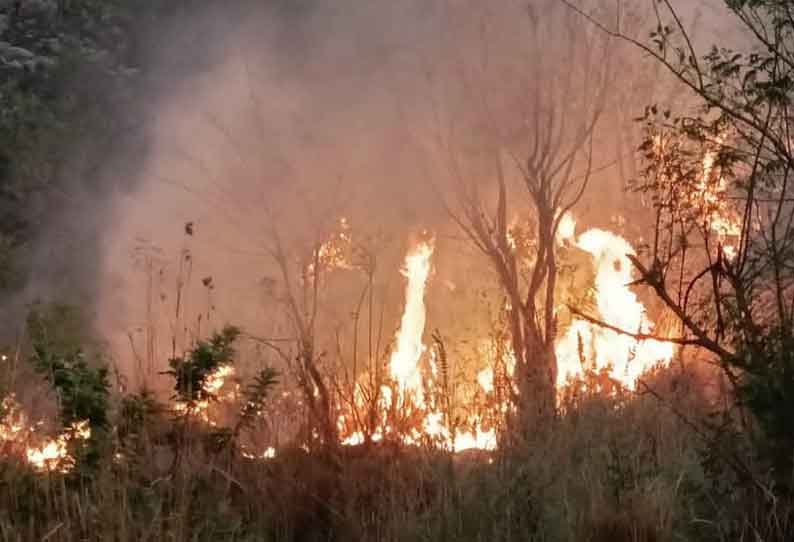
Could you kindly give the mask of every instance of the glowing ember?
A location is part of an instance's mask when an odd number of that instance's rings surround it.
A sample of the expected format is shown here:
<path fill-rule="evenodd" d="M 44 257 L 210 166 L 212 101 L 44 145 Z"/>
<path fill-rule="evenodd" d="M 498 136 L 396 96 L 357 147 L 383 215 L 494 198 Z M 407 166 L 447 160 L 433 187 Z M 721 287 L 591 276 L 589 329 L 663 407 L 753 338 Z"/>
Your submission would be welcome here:
<path fill-rule="evenodd" d="M 716 149 L 708 149 L 705 154 L 703 160 L 703 174 L 700 180 L 699 191 L 694 198 L 701 200 L 696 202 L 704 211 L 704 218 L 705 226 L 713 232 L 723 246 L 724 252 L 728 258 L 734 258 L 736 247 L 732 244 L 741 234 L 741 222 L 739 216 L 730 204 L 727 194 L 726 182 L 719 169 L 715 164 L 717 153 Z M 724 139 L 724 135 L 716 139 L 716 147 L 722 146 Z"/>
<path fill-rule="evenodd" d="M 206 392 L 214 395 L 223 387 L 227 378 L 234 374 L 234 368 L 230 365 L 224 365 L 219 367 L 216 371 L 207 378 L 203 387 Z"/>
<path fill-rule="evenodd" d="M 517 248 L 517 242 L 512 230 L 509 228 L 506 232 L 506 237 L 507 243 L 511 250 L 515 251 Z"/>
<path fill-rule="evenodd" d="M 318 249 L 317 256 L 321 269 L 333 270 L 334 269 L 351 269 L 352 265 L 350 261 L 351 239 L 350 224 L 346 217 L 341 217 L 337 229 Z M 314 271 L 314 261 L 308 267 L 309 274 Z"/>
<path fill-rule="evenodd" d="M 20 406 L 16 401 L 13 395 L 4 398 L 0 407 L 0 412 L 4 412 L 4 416 L 0 423 L 0 441 L 14 443 L 20 437 L 27 427 L 27 420 Z"/>
<path fill-rule="evenodd" d="M 48 442 L 39 448 L 31 448 L 27 450 L 27 460 L 36 469 L 41 471 L 52 470 L 67 471 L 72 468 L 68 463 L 63 461 L 68 458 L 67 441 L 65 437 L 61 436 L 56 439 Z"/>
<path fill-rule="evenodd" d="M 582 376 L 584 369 L 581 362 L 593 363 L 595 370 L 609 369 L 610 377 L 633 389 L 639 376 L 653 365 L 673 358 L 673 344 L 653 340 L 637 341 L 631 337 L 592 324 L 584 320 L 574 319 L 567 332 L 559 341 L 556 347 L 558 362 L 558 386 L 564 385 L 569 377 Z M 606 323 L 629 332 L 650 333 L 654 326 L 647 316 L 645 308 L 628 286 L 632 279 L 632 265 L 627 255 L 636 253 L 625 239 L 606 231 L 594 229 L 583 233 L 576 241 L 576 245 L 592 255 L 596 269 L 595 286 L 596 307 L 600 318 Z"/>
<path fill-rule="evenodd" d="M 243 449 L 241 452 L 242 456 L 248 459 L 254 460 L 263 459 L 273 459 L 276 455 L 276 451 L 274 447 L 267 447 L 262 453 L 258 455 L 247 450 Z"/>

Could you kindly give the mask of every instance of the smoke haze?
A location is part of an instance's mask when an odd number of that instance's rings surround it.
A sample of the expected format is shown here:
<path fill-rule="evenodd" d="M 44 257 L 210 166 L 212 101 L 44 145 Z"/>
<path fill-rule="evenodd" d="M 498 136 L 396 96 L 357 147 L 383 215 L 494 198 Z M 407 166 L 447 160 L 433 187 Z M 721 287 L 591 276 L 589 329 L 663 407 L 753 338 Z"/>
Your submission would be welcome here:
<path fill-rule="evenodd" d="M 427 234 L 435 237 L 437 250 L 428 306 L 430 325 L 462 337 L 468 329 L 483 329 L 492 315 L 482 296 L 494 291 L 489 269 L 449 218 L 443 202 L 454 204 L 448 151 L 460 152 L 468 180 L 481 178 L 484 197 L 492 190 L 478 148 L 509 140 L 518 154 L 527 129 L 520 108 L 534 92 L 546 103 L 557 105 L 574 125 L 592 97 L 584 78 L 607 78 L 608 91 L 595 139 L 594 175 L 584 201 L 574 212 L 585 225 L 624 224 L 638 232 L 642 222 L 631 220 L 635 201 L 621 190 L 624 182 L 637 172 L 631 156 L 640 132 L 631 121 L 648 102 L 670 93 L 671 85 L 660 76 L 649 81 L 641 57 L 607 41 L 560 9 L 558 2 L 499 2 L 485 6 L 473 1 L 346 2 L 232 2 L 188 14 L 170 26 L 144 33 L 141 55 L 144 72 L 131 111 L 120 112 L 133 128 L 106 151 L 96 185 L 77 184 L 34 260 L 37 273 L 27 289 L 41 293 L 78 289 L 94 299 L 94 324 L 128 377 L 163 368 L 143 366 L 143 358 L 163 360 L 199 334 L 228 321 L 260 336 L 284 336 L 290 332 L 282 308 L 284 286 L 272 254 L 275 235 L 287 249 L 289 262 L 297 262 L 332 234 L 345 216 L 357 241 L 377 252 L 376 290 L 384 311 L 375 324 L 385 343 L 391 338 L 399 316 L 401 297 L 400 263 L 410 241 Z M 331 273 L 323 302 L 323 323 L 329 349 L 336 331 L 349 329 L 365 277 L 355 269 Z M 472 106 L 481 92 L 495 98 L 487 116 L 498 129 L 486 128 L 483 113 Z M 531 219 L 522 193 L 516 188 L 511 203 L 516 221 Z M 572 79 L 571 93 L 557 96 L 553 82 Z M 635 21 L 648 21 L 638 12 Z"/>

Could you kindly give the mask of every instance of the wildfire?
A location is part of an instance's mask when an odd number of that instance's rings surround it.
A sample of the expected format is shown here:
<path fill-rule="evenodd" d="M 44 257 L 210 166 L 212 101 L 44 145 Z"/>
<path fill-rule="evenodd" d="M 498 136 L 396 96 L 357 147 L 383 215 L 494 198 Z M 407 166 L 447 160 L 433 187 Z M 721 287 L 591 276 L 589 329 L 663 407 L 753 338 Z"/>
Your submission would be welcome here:
<path fill-rule="evenodd" d="M 491 367 L 487 367 L 479 372 L 477 376 L 477 380 L 480 387 L 487 393 L 493 392 L 494 388 L 493 382 L 494 378 L 493 370 Z"/>
<path fill-rule="evenodd" d="M 12 443 L 17 442 L 27 428 L 27 420 L 25 415 L 20 406 L 12 394 L 1 401 L 0 408 L 0 412 L 4 413 L 4 417 L 0 421 L 0 441 L 4 443 Z"/>
<path fill-rule="evenodd" d="M 215 396 L 223 389 L 229 378 L 235 374 L 235 370 L 233 366 L 229 365 L 221 365 L 211 374 L 206 379 L 203 386 L 203 390 L 210 395 Z M 206 399 L 197 402 L 193 404 L 191 413 L 195 415 L 204 422 L 212 426 L 218 425 L 209 414 L 210 401 Z M 221 401 L 232 401 L 236 399 L 239 386 L 221 395 L 218 399 Z M 177 402 L 173 407 L 176 412 L 183 413 L 187 411 L 188 405 L 182 402 Z"/>
<path fill-rule="evenodd" d="M 256 454 L 245 449 L 241 451 L 242 456 L 248 459 L 255 460 L 265 460 L 275 458 L 276 454 L 276 451 L 274 447 L 268 447 L 260 454 Z"/>
<path fill-rule="evenodd" d="M 390 376 L 395 383 L 396 398 L 391 387 L 384 385 L 380 390 L 381 399 L 378 406 L 386 419 L 386 414 L 393 405 L 401 409 L 414 409 L 421 414 L 421 422 L 400 437 L 405 444 L 416 444 L 423 436 L 438 440 L 457 452 L 471 448 L 494 449 L 497 442 L 494 431 L 461 432 L 450 430 L 443 414 L 431 405 L 425 396 L 423 376 L 419 362 L 427 349 L 422 340 L 426 322 L 425 291 L 432 266 L 431 261 L 434 249 L 431 242 L 421 242 L 407 254 L 402 272 L 407 280 L 405 295 L 405 306 L 396 340 L 396 347 L 390 358 L 389 365 Z M 394 429 L 385 422 L 382 427 L 377 428 L 371 438 L 376 442 L 381 440 Z M 364 436 L 359 430 L 345 437 L 344 444 L 353 445 L 364 442 Z M 431 368 L 433 379 L 438 378 L 438 369 L 435 359 L 431 357 Z M 469 420 L 471 425 L 478 427 L 477 420 Z M 344 429 L 344 415 L 340 420 L 340 426 Z"/>
<path fill-rule="evenodd" d="M 443 409 L 437 395 L 446 369 L 433 350 L 424 362 L 428 349 L 423 340 L 426 323 L 425 297 L 432 268 L 434 245 L 432 241 L 421 241 L 408 251 L 401 271 L 406 280 L 404 308 L 395 338 L 395 346 L 388 363 L 388 382 L 380 384 L 377 406 L 379 420 L 370 438 L 374 442 L 396 437 L 406 444 L 417 444 L 427 437 L 456 452 L 468 449 L 495 449 L 497 442 L 496 433 L 473 413 L 462 419 Z M 628 286 L 632 280 L 632 266 L 628 256 L 636 253 L 624 238 L 605 230 L 591 229 L 577 237 L 575 219 L 568 212 L 559 219 L 556 235 L 557 244 L 578 248 L 591 256 L 595 270 L 591 312 L 609 325 L 630 332 L 652 334 L 654 326 L 641 302 Z M 597 371 L 607 371 L 611 378 L 629 388 L 634 387 L 639 376 L 651 366 L 672 359 L 673 346 L 662 341 L 638 340 L 575 317 L 555 346 L 558 363 L 558 387 L 562 388 L 573 378 L 583 376 L 588 365 Z M 69 452 L 70 443 L 91 438 L 91 431 L 87 421 L 74 424 L 56 437 L 25 450 L 25 459 L 37 471 L 69 472 L 76 462 Z M 15 443 L 32 431 L 20 406 L 10 397 L 2 401 L 4 416 L 0 422 L 0 443 Z M 350 236 L 346 220 L 342 219 L 339 234 L 321 246 L 319 255 L 321 263 L 329 267 L 340 267 L 345 265 Z M 204 391 L 224 402 L 238 398 L 235 390 L 223 392 L 236 371 L 232 365 L 222 365 L 204 382 Z M 364 443 L 365 434 L 348 426 L 354 417 L 342 412 L 337 421 L 345 445 Z M 494 378 L 497 364 L 483 369 L 476 375 L 476 382 L 486 397 L 495 398 Z M 191 412 L 210 425 L 215 425 L 209 413 L 210 402 L 205 400 L 191 407 Z M 504 346 L 504 369 L 509 379 L 515 363 L 508 338 Z M 260 453 L 242 449 L 245 458 L 266 460 L 275 457 L 275 449 L 269 447 Z M 364 407 L 364 390 L 357 385 L 354 395 L 354 406 Z M 705 179 L 710 173 L 714 158 L 704 160 Z M 184 413 L 188 406 L 178 402 L 173 408 Z M 497 406 L 503 414 L 509 406 L 506 402 Z M 492 359 L 491 353 L 483 351 L 483 357 Z M 403 420 L 394 419 L 395 411 L 398 417 L 407 414 Z"/>
<path fill-rule="evenodd" d="M 583 364 L 591 364 L 596 371 L 607 370 L 612 378 L 627 387 L 633 388 L 642 373 L 659 362 L 669 361 L 674 353 L 672 344 L 653 340 L 638 341 L 631 337 L 590 323 L 575 317 L 565 335 L 557 342 L 556 351 L 558 362 L 558 386 L 563 386 L 569 378 L 581 376 L 584 371 Z M 625 331 L 648 334 L 653 331 L 654 323 L 648 318 L 645 308 L 628 286 L 632 279 L 632 265 L 627 255 L 635 254 L 633 247 L 623 238 L 604 230 L 592 229 L 581 235 L 575 242 L 576 246 L 592 255 L 596 270 L 594 295 L 597 314 L 604 322 Z"/>
<path fill-rule="evenodd" d="M 204 389 L 207 393 L 214 394 L 221 390 L 225 383 L 226 379 L 234 374 L 234 368 L 230 365 L 222 365 L 213 373 L 207 378 L 204 385 Z"/>
<path fill-rule="evenodd" d="M 321 269 L 333 270 L 334 269 L 351 269 L 352 265 L 350 259 L 351 244 L 352 240 L 349 221 L 346 217 L 340 218 L 336 229 L 325 242 L 320 245 L 317 254 L 317 259 Z M 315 262 L 313 262 L 308 265 L 308 273 L 314 273 Z"/>
<path fill-rule="evenodd" d="M 719 169 L 715 164 L 718 152 L 713 148 L 707 150 L 703 159 L 703 171 L 695 198 L 700 199 L 698 203 L 703 210 L 705 227 L 715 234 L 723 248 L 724 252 L 729 258 L 733 258 L 737 248 L 733 242 L 741 235 L 741 220 L 726 197 L 727 193 L 726 182 Z M 724 136 L 716 138 L 716 148 L 723 144 Z"/>
<path fill-rule="evenodd" d="M 559 222 L 556 234 L 556 242 L 561 245 L 562 245 L 568 242 L 572 242 L 575 236 L 576 223 L 572 215 L 568 212 L 561 217 Z"/>
<path fill-rule="evenodd" d="M 423 403 L 422 390 L 422 381 L 419 365 L 420 358 L 426 349 L 422 341 L 424 331 L 426 315 L 424 300 L 426 284 L 430 272 L 433 247 L 430 243 L 420 243 L 406 258 L 403 273 L 407 279 L 405 308 L 396 340 L 396 347 L 391 357 L 389 365 L 391 376 L 398 384 L 400 393 L 406 398 L 410 397 L 419 404 Z"/>
<path fill-rule="evenodd" d="M 396 386 L 382 386 L 379 407 L 383 419 L 388 421 L 388 412 L 396 405 L 400 411 L 418 411 L 421 417 L 399 436 L 403 443 L 414 444 L 427 437 L 440 441 L 454 451 L 469 449 L 493 449 L 496 445 L 496 431 L 483 429 L 482 421 L 473 415 L 463 421 L 470 431 L 458 431 L 451 427 L 441 409 L 433 404 L 432 397 L 426 397 L 427 390 L 440 386 L 436 356 L 430 355 L 430 374 L 423 374 L 421 361 L 427 349 L 422 340 L 426 321 L 424 297 L 432 265 L 433 247 L 431 243 L 418 243 L 406 256 L 403 274 L 406 278 L 405 306 L 396 340 L 396 346 L 389 361 L 389 373 Z M 638 341 L 628 335 L 615 332 L 576 317 L 556 345 L 559 370 L 558 387 L 562 388 L 573 378 L 583 376 L 588 365 L 597 372 L 606 371 L 613 380 L 629 388 L 634 387 L 639 376 L 653 365 L 671 360 L 674 346 L 663 341 L 650 340 Z M 561 217 L 557 233 L 557 243 L 579 248 L 591 256 L 596 271 L 593 287 L 595 316 L 612 326 L 630 332 L 650 334 L 655 325 L 648 317 L 645 308 L 628 286 L 632 280 L 632 266 L 628 256 L 635 254 L 633 247 L 623 238 L 607 231 L 592 229 L 576 237 L 576 220 L 569 214 Z M 494 393 L 494 368 L 490 366 L 478 372 L 476 381 L 486 396 Z M 371 435 L 372 441 L 380 441 L 394 429 L 385 421 Z M 343 443 L 350 445 L 365 442 L 361 431 L 349 432 Z M 340 430 L 345 434 L 346 418 L 343 414 L 339 419 Z M 511 359 L 505 359 L 505 371 L 512 373 Z M 512 356 L 509 340 L 504 346 L 507 357 Z M 493 357 L 483 351 L 484 358 Z M 500 405 L 502 413 L 507 405 Z"/>
<path fill-rule="evenodd" d="M 54 439 L 49 440 L 40 447 L 27 449 L 26 456 L 29 464 L 39 471 L 56 471 L 64 473 L 69 473 L 75 464 L 74 458 L 69 454 L 68 446 L 71 441 L 86 440 L 91 437 L 91 431 L 87 420 L 73 423 L 65 432 Z"/>
<path fill-rule="evenodd" d="M 0 422 L 0 444 L 21 446 L 19 449 L 27 463 L 36 470 L 42 472 L 56 472 L 69 473 L 75 465 L 75 459 L 69 454 L 69 444 L 74 441 L 85 441 L 91 437 L 91 430 L 87 420 L 74 423 L 61 434 L 54 438 L 49 438 L 37 446 L 28 444 L 33 438 L 37 426 L 42 425 L 42 421 L 31 426 L 21 406 L 11 394 L 2 400 L 2 411 L 5 415 Z"/>

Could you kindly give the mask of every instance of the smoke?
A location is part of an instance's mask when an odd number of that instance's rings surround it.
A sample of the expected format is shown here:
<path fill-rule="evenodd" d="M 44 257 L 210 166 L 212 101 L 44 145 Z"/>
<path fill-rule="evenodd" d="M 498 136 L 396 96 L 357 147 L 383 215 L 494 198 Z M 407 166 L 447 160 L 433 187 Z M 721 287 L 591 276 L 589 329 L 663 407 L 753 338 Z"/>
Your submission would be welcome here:
<path fill-rule="evenodd" d="M 269 254 L 275 229 L 293 257 L 323 239 L 341 216 L 347 216 L 359 234 L 358 224 L 389 231 L 397 223 L 418 224 L 431 198 L 430 186 L 413 181 L 419 177 L 402 126 L 398 96 L 382 83 L 404 44 L 384 30 L 399 19 L 420 20 L 406 4 L 392 12 L 317 7 L 286 12 L 249 5 L 219 15 L 211 31 L 213 60 L 208 68 L 162 85 L 164 92 L 150 106 L 149 153 L 135 174 L 135 191 L 117 195 L 112 204 L 113 225 L 104 233 L 97 324 L 121 351 L 129 332 L 145 328 L 153 318 L 165 344 L 169 336 L 195 330 L 197 314 L 261 330 L 262 313 L 277 302 L 262 287 L 279 275 Z M 179 49 L 167 55 L 175 60 L 193 52 Z M 175 324 L 178 314 L 190 314 L 189 323 Z M 200 281 L 212 277 L 212 292 Z M 185 292 L 175 284 L 183 279 Z M 164 344 L 153 347 L 160 353 Z"/>
<path fill-rule="evenodd" d="M 511 71 L 523 57 L 531 66 L 542 61 L 546 78 L 561 78 L 573 72 L 580 51 L 565 41 L 576 34 L 547 12 L 558 3 L 505 1 L 486 6 L 470 0 L 408 0 L 399 2 L 346 0 L 333 2 L 226 2 L 184 14 L 143 34 L 140 55 L 142 70 L 130 108 L 119 113 L 126 127 L 112 145 L 97 145 L 96 183 L 77 182 L 34 258 L 35 275 L 27 290 L 38 295 L 69 290 L 84 292 L 92 301 L 94 324 L 126 375 L 136 378 L 161 370 L 165 358 L 208 330 L 229 321 L 258 336 L 287 337 L 291 330 L 283 315 L 283 281 L 273 256 L 275 238 L 281 242 L 292 264 L 331 234 L 341 216 L 347 218 L 357 241 L 377 252 L 375 327 L 385 343 L 394 334 L 402 289 L 398 270 L 409 241 L 427 231 L 437 236 L 437 256 L 429 309 L 432 324 L 462 335 L 491 318 L 481 295 L 493 282 L 487 267 L 450 220 L 442 202 L 452 183 L 443 142 L 453 142 L 466 153 L 467 175 L 476 177 L 483 160 L 476 149 L 490 142 L 468 100 L 479 85 L 502 94 L 492 118 L 505 130 L 521 131 L 521 113 L 513 108 L 528 90 L 543 91 L 546 81 L 511 80 Z M 579 215 L 594 226 L 606 223 L 629 204 L 620 185 L 637 170 L 628 157 L 638 138 L 630 120 L 645 103 L 625 102 L 628 95 L 653 98 L 667 83 L 642 79 L 642 60 L 616 50 L 615 77 L 606 109 L 597 131 L 595 193 L 588 193 Z M 324 293 L 322 317 L 330 351 L 339 330 L 349 330 L 366 277 L 358 270 L 333 272 Z M 580 85 L 568 98 L 572 112 L 590 90 Z M 533 42 L 527 32 L 535 17 L 544 39 Z M 498 66 L 487 78 L 478 78 L 479 69 L 489 62 Z M 524 220 L 526 206 L 516 199 L 516 220 Z M 483 197 L 489 197 L 487 178 L 483 178 Z"/>

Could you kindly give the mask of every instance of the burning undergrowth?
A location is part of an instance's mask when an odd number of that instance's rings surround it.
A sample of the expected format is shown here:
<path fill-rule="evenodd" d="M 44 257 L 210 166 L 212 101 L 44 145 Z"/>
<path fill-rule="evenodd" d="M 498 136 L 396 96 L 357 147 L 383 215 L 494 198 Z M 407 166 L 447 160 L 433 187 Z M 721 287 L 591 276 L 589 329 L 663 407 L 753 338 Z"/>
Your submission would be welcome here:
<path fill-rule="evenodd" d="M 106 231 L 94 323 L 131 388 L 149 386 L 167 394 L 158 371 L 226 321 L 239 325 L 268 344 L 257 355 L 289 374 L 292 410 L 300 411 L 314 400 L 334 403 L 336 428 L 349 443 L 391 437 L 408 442 L 430 437 L 454 449 L 495 445 L 498 429 L 493 412 L 507 413 L 515 402 L 516 365 L 522 371 L 523 352 L 514 352 L 509 330 L 488 334 L 479 302 L 468 302 L 455 316 L 446 306 L 493 279 L 486 272 L 462 277 L 434 272 L 458 257 L 450 247 L 450 220 L 439 202 L 453 190 L 444 175 L 492 181 L 491 163 L 526 162 L 515 151 L 555 143 L 532 140 L 533 134 L 560 129 L 557 148 L 548 147 L 548 156 L 567 154 L 566 140 L 589 141 L 564 168 L 579 174 L 601 167 L 603 192 L 578 203 L 606 207 L 593 215 L 626 212 L 631 220 L 641 213 L 611 201 L 625 179 L 607 164 L 634 144 L 631 126 L 621 121 L 627 89 L 637 90 L 640 78 L 609 85 L 609 70 L 625 57 L 595 33 L 578 28 L 577 19 L 551 1 L 529 8 L 520 1 L 489 7 L 466 1 L 359 5 L 302 7 L 284 11 L 243 3 L 228 10 L 228 18 L 200 13 L 168 51 L 168 60 L 181 59 L 197 73 L 173 75 L 174 66 L 152 66 L 164 89 L 144 130 L 151 151 L 136 168 L 134 190 L 119 195 L 106 207 L 115 218 Z M 574 219 L 559 204 L 543 212 L 561 221 L 550 243 L 585 267 L 568 275 L 588 275 L 586 284 L 553 287 L 554 349 L 559 367 L 554 386 L 594 370 L 631 389 L 647 367 L 671 359 L 673 349 L 653 339 L 639 341 L 569 312 L 568 303 L 624 332 L 666 336 L 631 288 L 635 240 L 603 228 L 577 234 Z M 705 226 L 719 231 L 728 257 L 737 228 L 724 202 L 724 183 L 713 151 L 706 154 L 699 189 L 686 192 L 708 208 Z M 176 403 L 175 409 L 217 424 L 209 412 L 241 401 L 241 386 L 252 373 L 244 364 L 216 369 L 206 384 L 221 400 Z M 531 267 L 540 224 L 532 221 L 531 199 L 511 192 L 505 240 L 524 268 Z M 327 391 L 295 361 L 311 334 L 311 356 L 326 374 L 350 373 Z M 497 190 L 474 185 L 470 197 L 491 204 Z M 519 309 L 493 295 L 488 310 L 498 315 Z M 404 242 L 421 223 L 436 241 Z M 675 141 L 659 136 L 656 157 L 675 152 Z M 391 244 L 378 239 L 363 250 L 362 236 L 384 229 Z M 468 340 L 472 366 L 463 371 L 459 345 Z M 460 265 L 487 267 L 468 253 Z M 461 313 L 475 321 L 464 333 L 460 328 Z M 437 163 L 457 159 L 451 175 Z M 541 58 L 532 51 L 542 43 L 547 51 Z M 292 427 L 291 436 L 310 429 Z"/>
<path fill-rule="evenodd" d="M 334 421 L 341 443 L 348 446 L 377 442 L 435 446 L 456 452 L 497 449 L 506 416 L 516 409 L 515 360 L 509 333 L 503 332 L 477 340 L 477 366 L 454 374 L 446 339 L 427 324 L 429 291 L 448 283 L 433 270 L 438 249 L 433 235 L 425 234 L 408 246 L 400 272 L 404 286 L 401 317 L 392 341 L 382 355 L 383 363 L 371 359 L 350 381 L 334 380 Z M 579 232 L 574 216 L 568 213 L 561 222 L 555 243 L 570 279 L 561 282 L 557 293 L 559 328 L 555 351 L 558 368 L 556 387 L 561 398 L 575 390 L 605 394 L 636 390 L 640 376 L 657 366 L 669 364 L 674 355 L 674 346 L 663 339 L 668 331 L 657 326 L 631 286 L 634 279 L 632 260 L 637 252 L 627 240 L 605 229 L 591 229 Z M 278 443 L 290 439 L 277 424 L 264 428 L 268 438 L 246 433 L 267 408 L 305 409 L 306 397 L 287 387 L 265 402 L 268 391 L 275 383 L 275 372 L 254 374 L 233 364 L 238 352 L 231 345 L 242 336 L 236 328 L 228 328 L 208 341 L 200 341 L 187 353 L 172 358 L 169 374 L 175 381 L 169 409 L 177 419 L 193 420 L 236 441 L 243 458 L 268 459 L 276 456 Z M 92 436 L 87 420 L 75 420 L 58 435 L 47 440 L 35 430 L 40 424 L 32 423 L 11 396 L 5 400 L 2 436 L 6 448 L 27 442 L 23 456 L 34 469 L 68 472 L 75 466 L 69 450 Z M 318 244 L 301 280 L 311 284 L 337 274 L 366 271 L 350 220 L 342 218 L 324 243 Z M 521 251 L 522 235 L 518 220 L 508 232 L 517 255 Z M 249 335 L 270 349 L 278 348 L 272 343 Z M 503 303 L 499 311 L 510 311 L 509 303 Z M 707 158 L 704 170 L 710 172 Z"/>
<path fill-rule="evenodd" d="M 497 361 L 484 350 L 488 366 L 476 375 L 481 400 L 480 413 L 473 412 L 463 419 L 448 410 L 449 379 L 447 353 L 440 338 L 435 334 L 432 350 L 425 343 L 426 312 L 424 297 L 432 271 L 433 242 L 422 242 L 409 249 L 402 272 L 406 279 L 404 312 L 388 364 L 391 383 L 376 391 L 379 422 L 366 428 L 356 427 L 354 421 L 361 418 L 349 413 L 340 415 L 340 427 L 349 444 L 392 437 L 410 444 L 429 439 L 456 451 L 473 448 L 492 449 L 497 445 L 497 428 L 488 424 L 487 405 L 503 415 L 512 408 L 508 394 L 504 394 L 501 404 L 493 404 L 496 388 L 494 377 Z M 669 363 L 673 356 L 673 345 L 659 340 L 642 341 L 574 315 L 557 342 L 556 351 L 559 367 L 557 386 L 561 393 L 568 384 L 576 385 L 589 372 L 606 374 L 613 388 L 635 389 L 640 375 L 657 365 Z M 589 230 L 576 237 L 574 220 L 569 216 L 557 242 L 569 249 L 582 251 L 589 256 L 588 268 L 593 269 L 594 282 L 587 287 L 594 301 L 589 309 L 592 316 L 620 330 L 630 330 L 643 334 L 652 333 L 654 325 L 642 304 L 631 290 L 632 270 L 629 256 L 635 253 L 630 244 L 619 236 L 603 230 Z M 510 344 L 507 340 L 499 349 L 503 372 L 510 387 L 514 368 Z M 365 390 L 357 383 L 355 407 L 364 407 Z"/>
<path fill-rule="evenodd" d="M 54 437 L 48 437 L 42 428 L 45 424 L 44 420 L 32 422 L 14 396 L 10 395 L 4 398 L 0 411 L 5 416 L 0 422 L 0 447 L 6 455 L 19 457 L 37 472 L 56 472 L 66 474 L 72 471 L 76 464 L 74 454 L 75 447 L 81 447 L 91 436 L 91 430 L 87 420 L 76 422 L 64 429 L 62 433 Z"/>
<path fill-rule="evenodd" d="M 371 369 L 356 374 L 348 391 L 337 388 L 336 426 L 344 445 L 389 441 L 410 445 L 429 444 L 457 452 L 471 449 L 494 450 L 497 446 L 504 416 L 514 409 L 514 358 L 508 334 L 493 340 L 478 339 L 481 367 L 462 377 L 469 386 L 464 396 L 453 386 L 462 376 L 452 374 L 450 354 L 440 333 L 430 333 L 427 318 L 427 291 L 444 282 L 434 275 L 433 264 L 437 249 L 432 235 L 408 247 L 401 271 L 404 284 L 403 313 L 379 378 L 374 380 Z M 561 395 L 567 386 L 580 386 L 588 374 L 604 374 L 606 387 L 597 391 L 608 393 L 610 389 L 635 389 L 640 375 L 657 365 L 669 363 L 674 353 L 672 345 L 655 339 L 637 340 L 619 330 L 663 337 L 630 286 L 633 278 L 630 257 L 635 251 L 626 240 L 605 230 L 591 229 L 579 234 L 573 216 L 567 216 L 557 239 L 561 255 L 567 254 L 582 267 L 573 272 L 585 279 L 568 283 L 582 289 L 570 292 L 565 284 L 559 293 L 559 313 L 566 314 L 565 299 L 580 303 L 589 320 L 569 311 L 568 322 L 563 321 L 555 349 L 559 368 L 557 387 Z M 208 342 L 200 342 L 185 356 L 172 358 L 169 374 L 175 380 L 172 411 L 178 418 L 193 419 L 215 429 L 230 427 L 234 438 L 240 437 L 244 417 L 257 418 L 264 408 L 232 363 L 236 354 L 232 346 L 241 333 L 231 327 Z M 356 273 L 352 254 L 353 234 L 349 222 L 342 218 L 338 231 L 317 248 L 317 258 L 308 264 L 308 272 Z M 27 459 L 35 468 L 68 471 L 72 465 L 67 449 L 70 442 L 91 436 L 84 422 L 79 421 L 49 442 L 27 448 Z M 10 398 L 3 428 L 4 440 L 13 441 L 33 428 L 16 404 Z M 270 444 L 243 445 L 242 454 L 253 459 L 273 457 L 278 436 L 271 435 Z M 291 392 L 284 390 L 281 399 L 286 399 Z M 596 318 L 612 328 L 595 323 Z M 274 382 L 259 382 L 265 388 Z M 463 396 L 465 408 L 458 405 Z"/>

